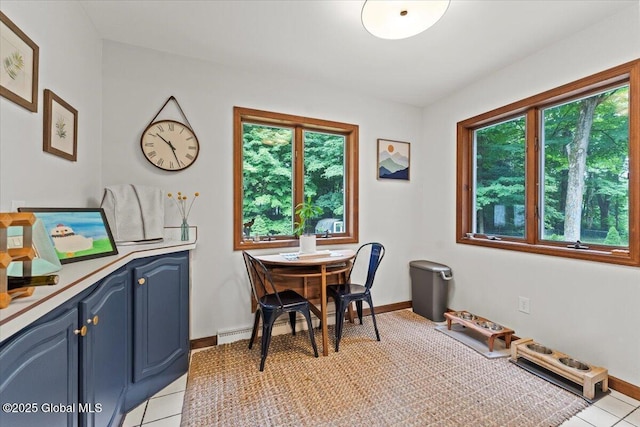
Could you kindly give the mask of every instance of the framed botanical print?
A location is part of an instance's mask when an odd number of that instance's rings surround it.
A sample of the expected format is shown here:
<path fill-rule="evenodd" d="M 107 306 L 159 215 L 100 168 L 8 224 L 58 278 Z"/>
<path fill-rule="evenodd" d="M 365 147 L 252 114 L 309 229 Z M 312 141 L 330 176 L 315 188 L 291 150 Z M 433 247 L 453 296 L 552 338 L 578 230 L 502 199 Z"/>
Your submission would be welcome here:
<path fill-rule="evenodd" d="M 23 107 L 32 112 L 37 112 L 38 98 L 38 79 L 39 47 L 7 17 L 4 13 L 0 12 L 0 95 Z"/>
<path fill-rule="evenodd" d="M 78 111 L 50 90 L 46 89 L 44 92 L 44 125 L 43 150 L 71 161 L 77 161 L 77 143 Z"/>
<path fill-rule="evenodd" d="M 383 139 L 378 139 L 377 160 L 377 179 L 384 179 L 409 180 L 410 174 L 410 143 Z"/>

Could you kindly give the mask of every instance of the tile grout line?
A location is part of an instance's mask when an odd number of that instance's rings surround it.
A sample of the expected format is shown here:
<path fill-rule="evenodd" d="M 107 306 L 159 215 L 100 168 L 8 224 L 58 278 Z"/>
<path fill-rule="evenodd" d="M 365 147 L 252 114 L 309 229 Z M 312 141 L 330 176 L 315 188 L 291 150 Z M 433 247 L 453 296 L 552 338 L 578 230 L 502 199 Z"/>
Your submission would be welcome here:
<path fill-rule="evenodd" d="M 635 412 L 639 412 L 637 413 L 640 414 L 640 406 L 638 406 L 632 411 L 628 414 L 627 414 L 623 420 L 624 420 L 629 417 L 629 416 Z M 627 423 L 633 425 L 633 426 L 637 426 L 637 424 L 627 421 Z"/>
<path fill-rule="evenodd" d="M 630 415 L 637 410 L 640 406 L 636 406 L 614 396 L 610 395 L 609 396 L 615 399 L 632 407 L 631 411 L 622 417 L 620 417 L 617 415 L 611 412 L 606 409 L 599 406 L 594 403 L 593 406 L 597 406 L 600 409 L 618 418 L 619 420 L 616 424 L 628 417 Z"/>
<path fill-rule="evenodd" d="M 178 390 L 168 393 L 160 395 L 156 395 L 152 396 L 149 400 L 155 399 L 167 396 L 171 396 L 171 395 L 183 392 L 186 392 L 186 389 L 182 389 L 184 390 Z"/>
<path fill-rule="evenodd" d="M 603 411 L 617 418 L 617 420 L 611 427 L 617 425 L 627 417 L 637 410 L 640 406 L 636 407 L 636 406 L 629 403 L 610 394 L 608 395 L 620 402 L 624 403 L 632 407 L 633 409 L 623 417 L 617 416 L 619 415 L 614 414 L 599 406 L 594 403 L 589 406 L 582 411 L 573 416 L 576 417 L 590 425 L 596 427 L 596 426 L 584 418 L 580 417 L 580 414 L 590 407 L 594 406 Z"/>
<path fill-rule="evenodd" d="M 149 422 L 150 423 L 144 423 L 144 422 L 139 426 L 142 427 L 143 427 L 152 423 L 166 419 L 178 416 L 180 416 L 180 420 L 181 418 L 181 414 L 172 414 L 174 415 L 170 415 L 157 419 L 155 419 Z"/>

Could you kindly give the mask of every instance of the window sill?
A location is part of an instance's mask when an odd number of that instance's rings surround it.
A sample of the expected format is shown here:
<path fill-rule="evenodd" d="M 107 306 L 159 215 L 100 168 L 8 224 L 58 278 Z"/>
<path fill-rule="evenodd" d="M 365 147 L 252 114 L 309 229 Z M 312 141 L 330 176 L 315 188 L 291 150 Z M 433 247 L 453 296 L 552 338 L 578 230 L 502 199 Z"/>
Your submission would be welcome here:
<path fill-rule="evenodd" d="M 577 249 L 559 245 L 533 244 L 519 241 L 507 240 L 497 240 L 491 239 L 485 236 L 475 237 L 465 237 L 457 238 L 457 243 L 478 246 L 532 253 L 583 260 L 631 266 L 640 266 L 640 258 L 637 254 L 633 254 L 629 251 L 625 251 L 617 249 L 608 250 L 596 249 Z"/>
<path fill-rule="evenodd" d="M 264 240 L 257 241 L 251 241 L 251 240 L 239 242 L 235 242 L 234 246 L 234 250 L 249 250 L 258 249 L 281 248 L 299 248 L 299 239 L 279 239 L 269 240 L 265 236 Z M 329 237 L 327 238 L 318 236 L 316 240 L 318 246 L 359 243 L 356 238 L 349 236 L 341 236 Z"/>

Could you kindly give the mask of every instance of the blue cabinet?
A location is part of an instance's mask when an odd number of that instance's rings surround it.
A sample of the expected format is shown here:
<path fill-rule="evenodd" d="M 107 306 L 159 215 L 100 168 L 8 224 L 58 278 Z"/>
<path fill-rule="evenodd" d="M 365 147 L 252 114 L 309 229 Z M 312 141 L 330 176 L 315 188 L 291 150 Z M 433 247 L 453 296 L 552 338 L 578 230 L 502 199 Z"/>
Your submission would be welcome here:
<path fill-rule="evenodd" d="M 35 322 L 0 345 L 0 404 L 13 403 L 16 407 L 7 407 L 10 411 L 0 411 L 0 426 L 38 426 L 101 427 L 119 425 L 127 412 L 188 371 L 189 345 L 189 260 L 188 251 L 178 253 L 138 259 L 119 269 Z"/>
<path fill-rule="evenodd" d="M 81 322 L 88 327 L 87 333 L 82 339 L 80 351 L 81 368 L 80 373 L 80 401 L 83 406 L 79 414 L 83 419 L 83 426 L 100 427 L 110 425 L 122 410 L 126 388 L 128 383 L 128 355 L 130 351 L 129 314 L 129 301 L 130 275 L 128 270 L 124 269 L 105 278 L 93 293 L 79 304 Z"/>
<path fill-rule="evenodd" d="M 21 426 L 77 426 L 78 382 L 78 312 L 76 308 L 66 310 L 21 334 L 0 349 L 0 401 L 3 405 L 0 415 L 0 425 L 16 427 Z"/>
<path fill-rule="evenodd" d="M 188 369 L 189 339 L 189 265 L 188 252 L 180 253 L 131 262 L 133 288 L 133 377 L 128 398 L 138 402 L 150 397 L 156 393 L 166 385 L 184 374 Z M 127 403 L 127 408 L 133 407 Z"/>

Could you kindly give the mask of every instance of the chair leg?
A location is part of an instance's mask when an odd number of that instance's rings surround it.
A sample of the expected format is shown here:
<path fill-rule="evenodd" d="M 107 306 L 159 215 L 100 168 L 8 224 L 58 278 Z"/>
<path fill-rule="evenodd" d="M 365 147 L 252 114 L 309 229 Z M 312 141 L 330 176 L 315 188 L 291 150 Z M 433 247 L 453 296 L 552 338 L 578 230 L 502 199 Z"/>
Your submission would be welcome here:
<path fill-rule="evenodd" d="M 313 329 L 310 314 L 309 308 L 307 306 L 306 309 L 300 311 L 304 316 L 306 319 L 308 327 L 310 339 L 313 348 L 314 354 L 314 355 L 317 359 L 318 353 L 317 346 L 315 341 Z"/>
<path fill-rule="evenodd" d="M 367 301 L 370 307 L 371 315 L 373 322 L 376 335 L 377 341 L 380 341 L 380 337 L 379 332 L 377 326 L 374 309 L 371 296 L 370 293 L 367 297 Z"/>
<path fill-rule="evenodd" d="M 277 317 L 274 313 L 263 313 L 262 343 L 261 356 L 260 371 L 263 371 L 266 359 L 268 354 L 268 350 L 270 345 L 273 325 Z"/>
<path fill-rule="evenodd" d="M 363 323 L 363 305 L 362 300 L 357 300 L 359 301 L 355 301 L 358 316 L 361 326 Z"/>
<path fill-rule="evenodd" d="M 323 326 L 322 321 L 322 319 L 320 319 L 319 326 L 318 325 L 318 330 L 321 331 Z M 326 302 L 328 306 L 328 304 L 330 299 L 330 295 L 328 294 L 327 293 Z M 336 304 L 337 306 L 337 303 Z"/>
<path fill-rule="evenodd" d="M 344 312 L 345 310 L 344 301 L 340 299 L 336 299 L 336 317 L 335 334 L 336 340 L 335 347 L 335 351 L 338 352 L 339 350 L 339 346 L 342 334 L 344 322 Z"/>
<path fill-rule="evenodd" d="M 347 305 L 348 316 L 349 322 L 353 324 L 354 322 L 354 318 L 353 307 L 351 303 Z"/>
<path fill-rule="evenodd" d="M 290 311 L 289 313 L 289 317 L 292 330 L 292 335 L 295 336 L 296 334 L 296 312 L 294 311 Z"/>
<path fill-rule="evenodd" d="M 260 316 L 261 310 L 258 308 L 255 313 L 255 318 L 251 337 L 248 348 L 251 349 L 255 340 L 257 336 L 257 332 Z"/>

